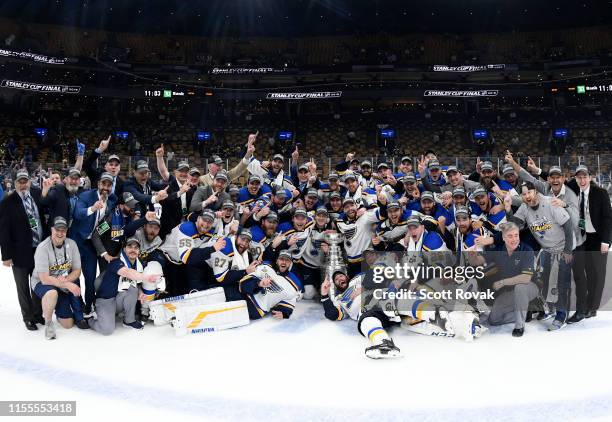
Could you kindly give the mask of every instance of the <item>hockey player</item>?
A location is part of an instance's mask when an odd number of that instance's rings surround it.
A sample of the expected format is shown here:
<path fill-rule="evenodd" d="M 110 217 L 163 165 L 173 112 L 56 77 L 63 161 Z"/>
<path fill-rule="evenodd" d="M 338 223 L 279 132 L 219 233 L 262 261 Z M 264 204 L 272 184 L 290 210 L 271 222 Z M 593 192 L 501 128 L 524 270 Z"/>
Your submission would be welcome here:
<path fill-rule="evenodd" d="M 278 221 L 278 216 L 275 212 L 270 211 L 262 219 L 260 225 L 256 225 L 250 226 L 252 237 L 250 248 L 255 260 L 262 260 L 264 251 L 277 236 Z"/>
<path fill-rule="evenodd" d="M 481 221 L 488 230 L 492 232 L 499 232 L 499 226 L 505 222 L 506 222 L 506 213 L 504 209 L 503 202 L 493 193 L 487 192 L 484 187 L 481 186 L 476 188 L 472 194 L 472 201 L 470 202 L 470 206 L 473 220 Z"/>
<path fill-rule="evenodd" d="M 135 237 L 140 242 L 140 248 L 139 259 L 146 268 L 149 261 L 156 261 L 163 267 L 166 261 L 165 257 L 159 248 L 163 242 L 159 235 L 161 226 L 161 222 L 154 211 L 148 211 L 144 217 L 134 221 L 126 226 L 123 233 L 126 238 Z"/>
<path fill-rule="evenodd" d="M 373 233 L 372 225 L 383 220 L 378 209 L 367 210 L 363 208 L 358 209 L 357 205 L 352 198 L 346 198 L 343 202 L 343 206 L 344 214 L 343 218 L 336 221 L 336 225 L 338 229 L 344 236 L 344 248 L 347 255 L 348 263 L 348 274 L 352 277 L 361 271 L 362 252 L 371 245 L 371 237 Z"/>
<path fill-rule="evenodd" d="M 313 219 L 309 217 L 305 209 L 301 208 L 295 208 L 293 215 L 292 222 L 283 223 L 278 226 L 278 231 L 281 235 L 288 236 L 296 235 L 293 237 L 297 238 L 297 242 L 289 250 L 292 255 L 294 263 L 300 261 L 305 248 L 306 242 L 310 234 L 311 227 L 314 223 Z"/>
<path fill-rule="evenodd" d="M 285 174 L 284 169 L 284 157 L 280 154 L 275 154 L 271 161 L 265 161 L 261 162 L 255 158 L 251 158 L 248 166 L 248 170 L 251 175 L 256 175 L 261 178 L 262 182 L 270 186 L 274 184 L 292 190 L 294 187 L 290 177 Z"/>
<path fill-rule="evenodd" d="M 332 221 L 337 220 L 343 212 L 342 205 L 342 197 L 340 193 L 335 191 L 330 193 L 328 197 L 328 201 L 325 206 L 328 211 L 330 217 Z"/>
<path fill-rule="evenodd" d="M 433 193 L 429 191 L 425 191 L 421 193 L 419 202 L 414 201 L 408 204 L 407 208 L 417 211 L 423 215 L 432 217 L 437 222 L 442 222 L 445 227 L 452 222 L 452 218 L 447 210 L 440 204 L 436 203 Z"/>
<path fill-rule="evenodd" d="M 300 299 L 302 287 L 298 278 L 291 272 L 292 262 L 292 254 L 286 250 L 280 252 L 276 262 L 276 269 L 268 263 L 263 263 L 257 267 L 255 271 L 242 278 L 239 283 L 239 289 L 246 300 L 250 319 L 259 319 L 270 313 L 277 319 L 288 319 L 295 308 L 296 302 Z"/>
<path fill-rule="evenodd" d="M 301 261 L 295 266 L 299 268 L 299 273 L 302 277 L 301 279 L 305 289 L 304 298 L 309 299 L 313 298 L 320 287 L 321 281 L 321 269 L 325 264 L 325 248 L 322 247 L 325 241 L 325 237 L 326 233 L 333 231 L 329 215 L 325 207 L 319 207 L 316 211 L 314 219 L 314 223 L 311 227 L 310 234 L 305 244 Z"/>
<path fill-rule="evenodd" d="M 222 205 L 221 210 L 216 213 L 217 217 L 214 223 L 214 234 L 220 236 L 227 236 L 231 234 L 236 232 L 239 222 L 235 217 L 235 213 L 236 205 L 231 201 L 225 201 Z"/>
<path fill-rule="evenodd" d="M 420 213 L 408 209 L 404 210 L 399 202 L 395 201 L 388 203 L 385 207 L 381 207 L 382 216 L 386 213 L 387 217 L 384 221 L 379 224 L 377 228 L 377 236 L 381 238 L 384 242 L 394 243 L 405 236 L 407 230 L 406 221 L 412 215 L 420 215 Z"/>
<path fill-rule="evenodd" d="M 222 238 L 225 242 L 222 248 L 214 250 L 209 249 L 210 254 L 206 258 L 206 252 L 203 253 L 205 260 L 212 269 L 217 284 L 229 285 L 237 283 L 243 277 L 250 272 L 260 263 L 251 256 L 249 247 L 252 239 L 252 235 L 250 229 L 243 229 L 236 235 Z M 210 283 L 214 286 L 216 283 Z M 226 291 L 226 297 L 228 296 Z"/>
<path fill-rule="evenodd" d="M 251 174 L 248 179 L 247 186 L 241 188 L 238 197 L 238 203 L 243 206 L 247 205 L 253 202 L 259 198 L 264 195 L 269 196 L 271 191 L 270 187 L 262 182 L 262 179 L 259 175 Z"/>

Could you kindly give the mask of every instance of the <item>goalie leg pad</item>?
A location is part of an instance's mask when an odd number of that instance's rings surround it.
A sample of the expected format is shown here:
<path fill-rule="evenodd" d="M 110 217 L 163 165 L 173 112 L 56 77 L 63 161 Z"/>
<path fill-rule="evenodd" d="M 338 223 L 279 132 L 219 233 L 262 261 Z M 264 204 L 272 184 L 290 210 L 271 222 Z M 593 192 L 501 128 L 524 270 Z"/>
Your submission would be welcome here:
<path fill-rule="evenodd" d="M 222 287 L 217 287 L 184 295 L 176 296 L 153 301 L 148 303 L 150 310 L 150 318 L 154 321 L 154 325 L 164 325 L 169 323 L 175 316 L 176 309 L 186 306 L 203 305 L 218 303 L 222 303 L 226 301 L 225 293 Z"/>
<path fill-rule="evenodd" d="M 248 325 L 250 321 L 246 300 L 228 302 L 203 305 L 181 306 L 175 310 L 175 318 L 172 322 L 176 335 L 179 336 L 187 334 L 204 333 Z"/>

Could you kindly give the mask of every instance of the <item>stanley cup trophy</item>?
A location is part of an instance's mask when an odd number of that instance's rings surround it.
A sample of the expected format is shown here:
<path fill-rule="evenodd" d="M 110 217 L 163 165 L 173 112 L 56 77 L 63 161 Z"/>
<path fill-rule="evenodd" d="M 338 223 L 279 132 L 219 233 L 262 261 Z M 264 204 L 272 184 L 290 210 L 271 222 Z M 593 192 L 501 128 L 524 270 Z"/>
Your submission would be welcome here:
<path fill-rule="evenodd" d="M 344 258 L 343 250 L 340 245 L 344 242 L 344 236 L 340 233 L 331 233 L 325 235 L 325 241 L 329 246 L 329 251 L 326 262 L 326 270 L 325 274 L 331 281 L 333 273 L 338 270 L 346 271 L 346 262 Z"/>

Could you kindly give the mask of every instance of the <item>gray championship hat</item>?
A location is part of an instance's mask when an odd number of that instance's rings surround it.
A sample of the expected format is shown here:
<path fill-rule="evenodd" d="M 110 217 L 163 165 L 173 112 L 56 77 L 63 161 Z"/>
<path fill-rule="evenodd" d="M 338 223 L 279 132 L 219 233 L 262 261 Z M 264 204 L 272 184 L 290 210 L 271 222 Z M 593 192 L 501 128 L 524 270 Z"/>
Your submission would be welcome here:
<path fill-rule="evenodd" d="M 341 196 L 339 192 L 335 191 L 333 192 L 331 192 L 330 196 L 329 194 L 329 199 L 341 199 Z"/>
<path fill-rule="evenodd" d="M 123 203 L 131 209 L 134 209 L 138 203 L 138 202 L 130 192 L 124 192 L 122 196 Z"/>
<path fill-rule="evenodd" d="M 308 216 L 307 211 L 303 208 L 296 208 L 294 211 L 293 215 L 294 217 L 298 216 L 302 216 L 306 217 Z"/>
<path fill-rule="evenodd" d="M 230 194 L 235 193 L 237 193 L 236 194 L 240 192 L 240 188 L 238 186 L 234 185 L 232 185 L 231 187 L 230 185 L 229 192 Z"/>
<path fill-rule="evenodd" d="M 318 207 L 316 210 L 315 214 L 320 215 L 318 214 L 323 214 L 327 215 L 329 214 L 327 209 L 324 207 Z"/>
<path fill-rule="evenodd" d="M 582 172 L 586 174 L 587 175 L 591 174 L 590 173 L 587 166 L 585 165 L 579 165 L 575 170 L 574 174 L 577 175 L 577 174 Z"/>
<path fill-rule="evenodd" d="M 403 157 L 402 157 L 400 162 L 402 163 L 406 161 L 411 162 L 409 163 L 413 163 L 413 161 L 411 157 L 409 156 L 405 156 Z"/>
<path fill-rule="evenodd" d="M 363 167 L 372 167 L 372 165 L 371 161 L 367 160 L 365 160 L 361 162 L 360 166 Z"/>
<path fill-rule="evenodd" d="M 209 221 L 214 222 L 216 216 L 215 212 L 209 209 L 203 209 L 200 215 L 201 219 L 202 218 Z"/>
<path fill-rule="evenodd" d="M 150 170 L 147 162 L 143 160 L 141 160 L 137 162 L 136 168 L 136 172 L 146 171 L 149 172 Z"/>
<path fill-rule="evenodd" d="M 20 179 L 25 179 L 29 180 L 29 178 L 30 178 L 28 173 L 27 170 L 23 169 L 19 169 L 16 174 L 15 181 L 22 180 Z"/>
<path fill-rule="evenodd" d="M 194 167 L 192 169 L 191 167 L 188 174 L 192 176 L 196 175 L 196 173 L 199 177 L 201 174 L 201 173 L 198 168 Z"/>
<path fill-rule="evenodd" d="M 551 166 L 549 169 L 548 174 L 551 175 L 555 174 L 562 175 L 563 175 L 562 169 L 558 166 Z"/>
<path fill-rule="evenodd" d="M 140 248 L 140 241 L 135 237 L 131 237 L 127 239 L 125 243 L 126 246 L 132 244 L 132 243 L 136 243 Z"/>
<path fill-rule="evenodd" d="M 210 162 L 220 166 L 221 165 L 223 164 L 223 160 L 217 155 L 213 155 L 211 158 Z"/>
<path fill-rule="evenodd" d="M 455 219 L 457 219 L 457 217 L 461 215 L 465 216 L 469 218 L 471 214 L 468 208 L 464 206 L 459 206 L 458 208 L 457 206 L 454 212 L 455 215 Z"/>
<path fill-rule="evenodd" d="M 276 212 L 272 211 L 270 211 L 264 218 L 264 220 L 273 221 L 277 221 L 278 223 L 278 215 Z"/>
<path fill-rule="evenodd" d="M 259 175 L 253 174 L 251 174 L 248 179 L 248 183 L 255 182 L 262 183 L 262 179 Z"/>
<path fill-rule="evenodd" d="M 235 209 L 235 204 L 231 201 L 224 201 L 221 207 L 223 209 Z"/>
<path fill-rule="evenodd" d="M 415 173 L 409 172 L 411 173 L 408 173 L 401 178 L 402 183 L 416 183 L 416 178 L 414 174 Z"/>
<path fill-rule="evenodd" d="M 300 165 L 298 171 L 309 171 L 309 167 L 308 164 L 304 163 L 305 164 Z"/>
<path fill-rule="evenodd" d="M 512 165 L 508 164 L 507 164 L 502 167 L 502 175 L 504 176 L 508 174 L 517 174 Z"/>
<path fill-rule="evenodd" d="M 61 217 L 62 216 L 57 216 L 53 221 L 52 227 L 56 229 L 63 228 L 68 228 L 68 224 L 65 218 Z"/>
<path fill-rule="evenodd" d="M 282 186 L 276 185 L 275 184 L 272 188 L 272 195 L 279 197 L 281 197 L 286 198 L 287 194 L 285 189 Z"/>
<path fill-rule="evenodd" d="M 402 207 L 402 206 L 399 202 L 395 201 L 393 201 L 388 204 L 387 205 L 387 209 L 401 209 Z"/>
<path fill-rule="evenodd" d="M 406 225 L 407 227 L 412 226 L 418 226 L 422 224 L 421 219 L 416 215 L 411 215 L 406 221 Z"/>
<path fill-rule="evenodd" d="M 453 189 L 452 194 L 453 198 L 455 196 L 461 196 L 466 197 L 467 195 L 465 188 L 462 186 L 458 186 Z"/>
<path fill-rule="evenodd" d="M 108 157 L 107 162 L 109 162 L 114 160 L 117 161 L 119 163 L 120 163 L 120 159 L 118 155 L 114 154 L 112 154 Z"/>
<path fill-rule="evenodd" d="M 71 167 L 73 168 L 69 168 L 65 173 L 65 176 L 70 177 L 74 177 L 79 178 L 81 177 L 81 173 L 77 168 Z"/>
<path fill-rule="evenodd" d="M 357 177 L 355 173 L 351 172 L 346 172 L 343 177 L 343 180 L 346 181 L 350 179 L 357 180 Z"/>
<path fill-rule="evenodd" d="M 99 180 L 100 182 L 105 181 L 109 181 L 112 183 L 114 179 L 112 175 L 110 173 L 106 172 L 105 172 L 103 173 L 102 173 Z"/>
<path fill-rule="evenodd" d="M 481 163 L 480 169 L 481 171 L 488 170 L 493 170 L 494 168 L 492 162 L 488 161 L 485 161 Z"/>
<path fill-rule="evenodd" d="M 315 197 L 319 198 L 318 197 L 318 193 L 317 189 L 313 188 L 309 188 L 306 194 L 306 196 Z"/>
<path fill-rule="evenodd" d="M 177 170 L 181 171 L 182 170 L 189 170 L 190 168 L 188 162 L 184 161 L 180 161 L 177 165 Z"/>
<path fill-rule="evenodd" d="M 292 260 L 292 255 L 289 250 L 283 250 L 279 252 L 277 260 L 278 259 L 283 259 Z"/>
<path fill-rule="evenodd" d="M 449 174 L 455 172 L 459 173 L 460 172 L 458 168 L 454 165 L 449 165 L 446 171 L 446 174 Z"/>
<path fill-rule="evenodd" d="M 427 167 L 428 165 L 428 169 L 440 169 L 441 167 L 439 161 L 435 159 L 433 159 L 429 161 Z"/>
<path fill-rule="evenodd" d="M 482 195 L 487 195 L 488 193 L 486 189 L 481 185 L 480 185 L 476 187 L 472 193 L 471 197 L 475 198 Z"/>
<path fill-rule="evenodd" d="M 226 173 L 227 172 L 222 171 L 218 171 L 220 172 L 217 172 L 214 178 L 216 180 L 222 180 L 226 182 L 228 182 L 228 177 Z"/>
<path fill-rule="evenodd" d="M 430 200 L 435 202 L 435 198 L 433 193 L 430 191 L 425 191 L 421 193 L 420 200 L 422 201 L 426 199 Z"/>
<path fill-rule="evenodd" d="M 156 216 L 151 220 L 147 220 L 145 224 L 153 224 L 158 226 L 161 227 L 161 223 L 160 219 Z"/>
<path fill-rule="evenodd" d="M 281 154 L 275 154 L 272 159 L 273 161 L 276 160 L 284 161 L 284 156 Z"/>
<path fill-rule="evenodd" d="M 328 180 L 339 180 L 339 175 L 337 173 L 333 172 L 328 174 Z"/>
<path fill-rule="evenodd" d="M 348 197 L 343 200 L 342 205 L 343 207 L 348 204 L 350 203 L 355 204 L 355 200 L 353 198 L 349 197 Z"/>
<path fill-rule="evenodd" d="M 384 168 L 389 169 L 389 165 L 387 163 L 383 162 L 382 162 L 377 165 L 377 170 L 381 170 L 379 169 Z"/>
<path fill-rule="evenodd" d="M 250 239 L 248 240 L 252 240 L 253 236 L 251 230 L 247 228 L 245 228 L 241 230 L 238 235 L 240 237 L 244 237 Z"/>

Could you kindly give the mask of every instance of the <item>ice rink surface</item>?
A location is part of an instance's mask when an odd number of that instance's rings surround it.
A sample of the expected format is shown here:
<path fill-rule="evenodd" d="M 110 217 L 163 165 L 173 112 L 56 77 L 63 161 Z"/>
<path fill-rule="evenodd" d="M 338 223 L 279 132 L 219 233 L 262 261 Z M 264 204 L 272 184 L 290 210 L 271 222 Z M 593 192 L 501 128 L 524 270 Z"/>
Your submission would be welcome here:
<path fill-rule="evenodd" d="M 512 326 L 496 327 L 474 342 L 423 336 L 395 328 L 390 332 L 405 357 L 396 360 L 374 361 L 363 356 L 367 341 L 359 335 L 354 321 L 331 322 L 324 319 L 321 305 L 310 301 L 301 301 L 290 320 L 280 321 L 267 318 L 245 327 L 216 333 L 176 337 L 171 326 L 157 327 L 148 324 L 142 332 L 120 326 L 112 336 L 104 337 L 91 331 L 58 329 L 57 340 L 45 341 L 42 327 L 36 332 L 28 332 L 22 324 L 12 274 L 7 267 L 0 270 L 0 400 L 76 400 L 78 420 L 151 420 L 330 421 L 445 421 L 449 420 L 490 421 L 526 420 L 531 421 L 612 420 L 612 312 L 600 312 L 597 317 L 554 333 L 546 332 L 546 323 L 534 322 L 527 324 L 525 336 L 517 339 L 511 336 Z"/>

